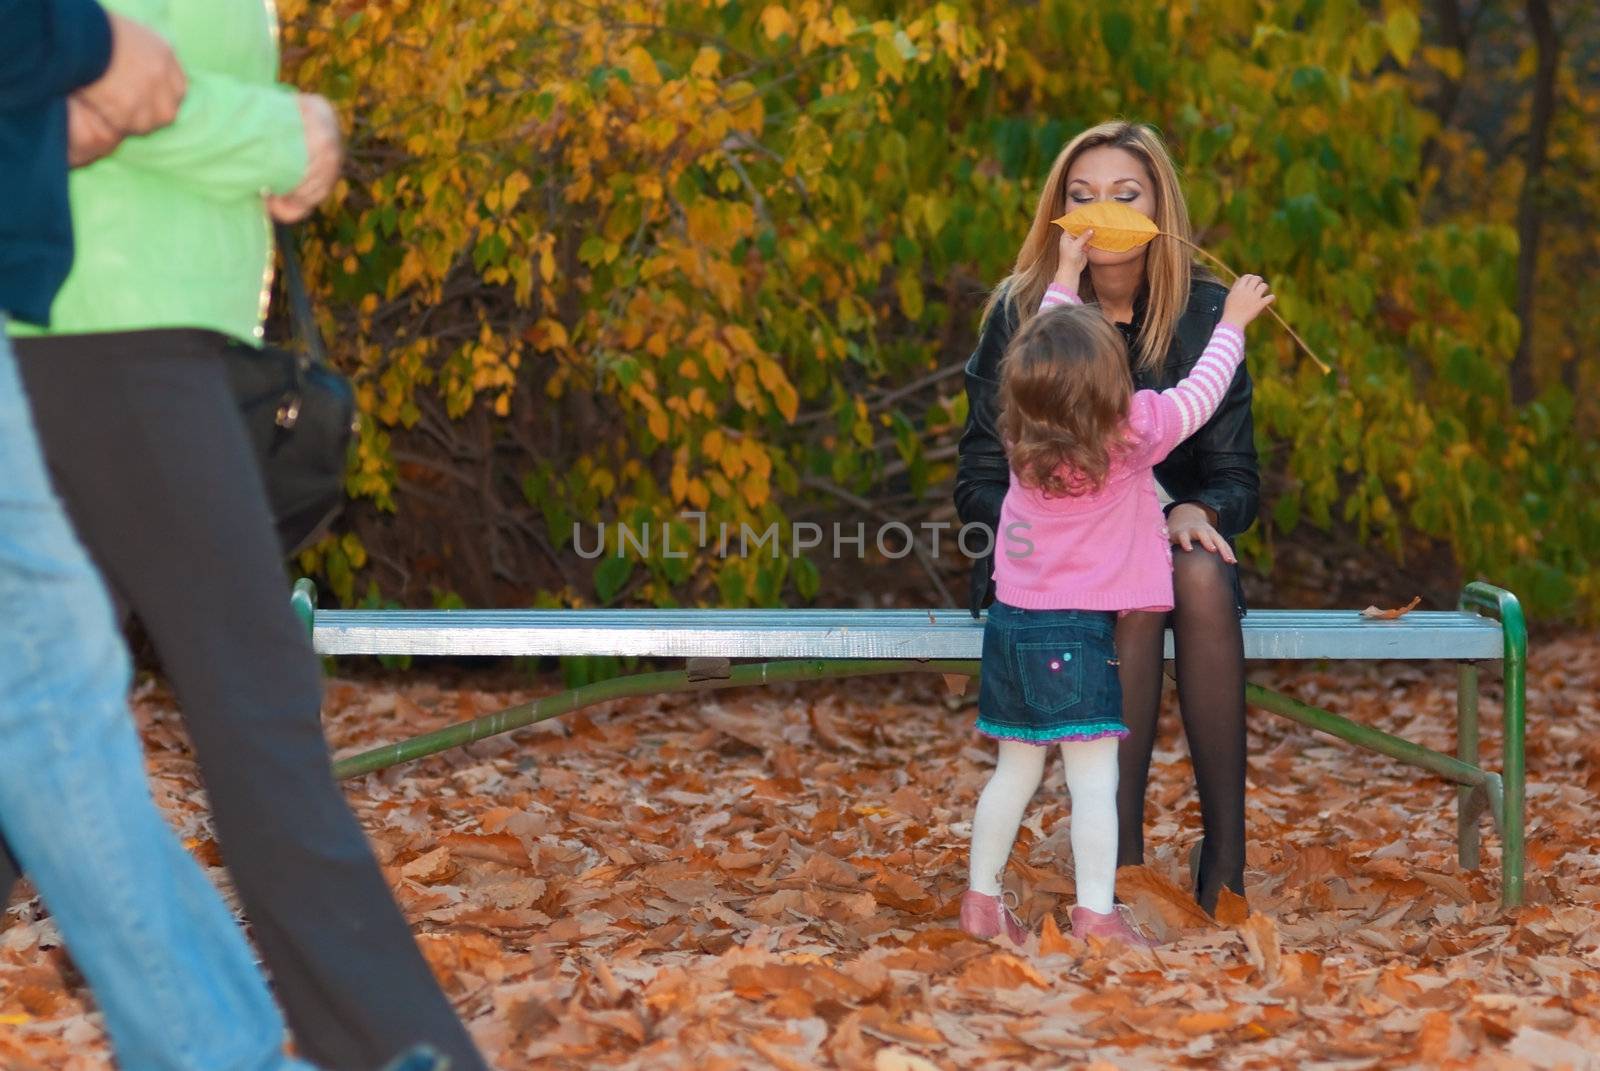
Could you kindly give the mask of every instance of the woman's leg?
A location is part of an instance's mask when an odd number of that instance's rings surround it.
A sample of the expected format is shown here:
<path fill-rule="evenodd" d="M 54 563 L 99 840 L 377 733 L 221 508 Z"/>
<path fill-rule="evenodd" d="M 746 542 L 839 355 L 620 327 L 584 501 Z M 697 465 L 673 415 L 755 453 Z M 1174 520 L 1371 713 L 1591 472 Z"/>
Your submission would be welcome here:
<path fill-rule="evenodd" d="M 60 491 L 91 553 L 145 627 L 175 688 L 208 789 L 220 845 L 302 1052 L 335 1071 L 379 1066 L 412 1042 L 429 1042 L 449 1056 L 456 1071 L 480 1070 L 481 1059 L 428 968 L 357 823 L 332 776 L 320 718 L 321 668 L 288 602 L 286 578 L 258 472 L 219 356 L 127 335 L 55 340 L 19 347 L 47 453 Z"/>
<path fill-rule="evenodd" d="M 1094 740 L 1063 742 L 1061 746 L 1071 807 L 1070 833 L 1073 855 L 1077 905 L 1100 914 L 1113 911 L 1118 844 L 1117 799 L 1118 771 L 1118 739 L 1107 737 Z"/>
<path fill-rule="evenodd" d="M 182 850 L 151 798 L 127 703 L 130 666 L 104 590 L 50 486 L 0 322 L 0 598 L 11 613 L 0 643 L 0 831 L 26 864 L 78 967 L 90 983 L 121 1066 L 163 1071 L 261 1071 L 292 1066 L 282 1052 L 286 1030 L 240 930 L 192 857 Z"/>
<path fill-rule="evenodd" d="M 1118 618 L 1115 635 L 1123 700 L 1123 716 L 1130 733 L 1118 745 L 1119 778 L 1117 787 L 1118 865 L 1137 865 L 1144 862 L 1143 839 L 1148 774 L 1156 733 L 1162 686 L 1163 642 L 1166 614 L 1150 612 L 1131 612 Z"/>
<path fill-rule="evenodd" d="M 989 895 L 1001 895 L 1002 875 L 1026 809 L 1042 779 L 1047 748 L 1015 740 L 1000 740 L 996 768 L 980 797 L 974 813 L 968 884 L 972 890 Z"/>
<path fill-rule="evenodd" d="M 1223 886 L 1244 895 L 1246 750 L 1243 641 L 1231 568 L 1215 554 L 1198 547 L 1190 551 L 1174 550 L 1175 609 L 1173 615 L 1178 695 L 1201 807 L 1204 833 L 1200 857 L 1197 901 L 1208 911 L 1213 911 Z"/>

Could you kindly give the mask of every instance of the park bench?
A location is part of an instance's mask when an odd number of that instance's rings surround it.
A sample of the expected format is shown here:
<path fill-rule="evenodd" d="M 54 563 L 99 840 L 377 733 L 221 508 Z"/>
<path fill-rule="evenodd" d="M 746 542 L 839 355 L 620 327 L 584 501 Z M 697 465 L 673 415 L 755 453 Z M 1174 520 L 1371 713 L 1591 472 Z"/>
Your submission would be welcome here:
<path fill-rule="evenodd" d="M 340 777 L 354 776 L 450 749 L 592 705 L 623 697 L 914 671 L 977 676 L 983 625 L 964 610 L 761 609 L 317 610 L 315 587 L 301 579 L 292 599 L 322 656 L 616 656 L 687 661 L 683 669 L 628 675 L 560 692 L 520 706 L 345 758 L 334 767 Z M 1457 612 L 1414 612 L 1395 620 L 1373 620 L 1352 611 L 1256 610 L 1242 621 L 1246 660 L 1444 660 L 1458 662 L 1458 754 L 1451 756 L 1249 683 L 1249 703 L 1363 748 L 1435 774 L 1457 786 L 1458 858 L 1463 869 L 1479 867 L 1479 822 L 1485 811 L 1501 834 L 1502 904 L 1513 907 L 1522 901 L 1524 866 L 1524 688 L 1527 630 L 1515 596 L 1481 582 L 1464 589 Z M 1483 663 L 1499 663 L 1504 680 L 1502 771 L 1492 772 L 1479 763 L 1478 674 Z M 1172 635 L 1167 632 L 1166 654 L 1172 656 Z"/>

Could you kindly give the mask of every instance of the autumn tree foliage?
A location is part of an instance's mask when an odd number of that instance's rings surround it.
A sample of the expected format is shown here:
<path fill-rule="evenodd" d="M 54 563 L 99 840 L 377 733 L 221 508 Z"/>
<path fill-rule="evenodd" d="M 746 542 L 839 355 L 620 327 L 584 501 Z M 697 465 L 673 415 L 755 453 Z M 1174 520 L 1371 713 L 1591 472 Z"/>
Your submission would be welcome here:
<path fill-rule="evenodd" d="M 955 444 L 965 412 L 960 373 L 987 289 L 1007 272 L 1051 158 L 1076 130 L 1111 115 L 1152 122 L 1167 136 L 1181 164 L 1198 241 L 1229 263 L 1272 279 L 1283 315 L 1336 370 L 1324 377 L 1273 324 L 1252 332 L 1258 438 L 1268 478 L 1262 520 L 1243 550 L 1268 570 L 1279 540 L 1337 528 L 1403 556 L 1417 535 L 1448 544 L 1462 567 L 1518 589 L 1543 613 L 1573 613 L 1596 604 L 1600 455 L 1575 429 L 1571 386 L 1545 375 L 1513 402 L 1511 376 L 1520 341 L 1516 213 L 1437 204 L 1441 161 L 1471 151 L 1441 118 L 1439 77 L 1470 78 L 1433 14 L 1406 0 L 1222 0 L 1197 6 L 1105 0 L 909 3 L 483 0 L 284 1 L 288 75 L 336 100 L 351 139 L 350 175 L 306 241 L 337 359 L 359 382 L 362 428 L 344 529 L 305 559 L 344 600 L 768 604 L 848 596 L 829 573 L 828 554 L 718 554 L 717 531 L 841 517 L 875 526 L 949 521 Z M 960 575 L 947 538 L 939 562 L 921 550 L 931 601 L 957 601 L 941 582 Z M 585 558 L 573 536 L 610 521 L 605 555 Z M 615 521 L 652 532 L 648 546 L 619 540 Z M 1552 161 L 1580 127 L 1561 117 Z"/>

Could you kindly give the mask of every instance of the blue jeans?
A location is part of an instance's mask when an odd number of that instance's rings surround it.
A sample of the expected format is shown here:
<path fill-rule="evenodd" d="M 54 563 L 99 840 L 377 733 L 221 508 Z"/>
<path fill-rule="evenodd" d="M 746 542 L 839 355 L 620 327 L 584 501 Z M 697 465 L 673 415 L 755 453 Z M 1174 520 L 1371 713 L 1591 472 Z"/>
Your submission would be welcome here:
<path fill-rule="evenodd" d="M 8 622 L 0 633 L 0 831 L 48 906 L 80 971 L 92 986 L 120 1065 L 129 1071 L 286 1071 L 310 1067 L 284 1056 L 285 1026 L 241 933 L 214 889 L 159 815 L 146 784 L 142 755 L 126 704 L 130 665 L 105 592 L 51 489 L 9 345 L 0 319 L 0 604 Z"/>

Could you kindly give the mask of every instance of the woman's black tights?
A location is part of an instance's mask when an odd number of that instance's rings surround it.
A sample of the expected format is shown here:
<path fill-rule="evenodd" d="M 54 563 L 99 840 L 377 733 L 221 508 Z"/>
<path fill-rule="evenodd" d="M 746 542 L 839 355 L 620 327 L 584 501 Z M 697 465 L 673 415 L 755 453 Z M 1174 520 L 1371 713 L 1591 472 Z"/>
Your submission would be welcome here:
<path fill-rule="evenodd" d="M 1224 885 L 1242 896 L 1245 855 L 1244 805 L 1246 758 L 1243 643 L 1230 567 L 1213 553 L 1197 546 L 1192 552 L 1174 548 L 1174 610 L 1170 618 L 1174 634 L 1179 704 L 1201 806 L 1204 833 L 1195 899 L 1210 913 Z M 1126 723 L 1131 733 L 1120 745 L 1119 814 L 1119 866 L 1143 863 L 1146 788 L 1161 696 L 1164 614 L 1132 612 L 1119 620 L 1116 633 Z"/>

